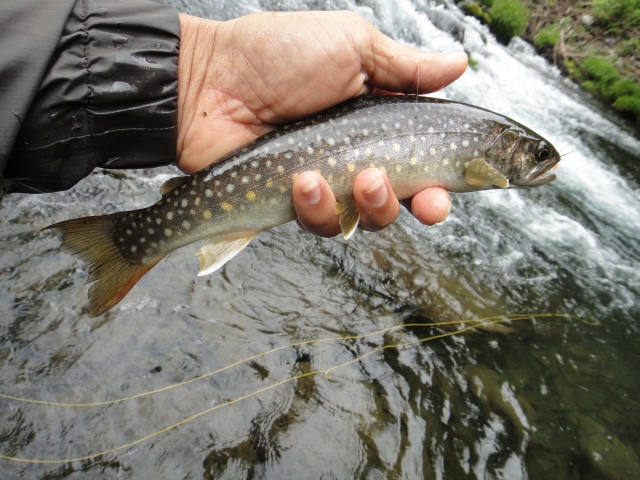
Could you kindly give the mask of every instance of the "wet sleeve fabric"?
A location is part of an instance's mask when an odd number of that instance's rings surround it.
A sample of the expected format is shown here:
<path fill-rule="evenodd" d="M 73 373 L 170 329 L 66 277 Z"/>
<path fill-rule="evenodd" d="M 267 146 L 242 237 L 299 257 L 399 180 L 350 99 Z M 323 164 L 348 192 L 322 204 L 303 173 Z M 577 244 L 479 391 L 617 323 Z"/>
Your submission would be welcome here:
<path fill-rule="evenodd" d="M 32 16 L 28 6 L 13 16 L 3 15 L 4 7 L 0 7 L 0 51 L 8 44 L 15 53 L 8 61 L 0 55 L 1 126 L 9 125 L 8 134 L 1 133 L 0 174 L 4 176 L 3 187 L 6 193 L 20 192 L 37 193 L 69 189 L 97 166 L 108 168 L 135 168 L 165 165 L 175 161 L 177 130 L 177 73 L 180 29 L 177 12 L 162 0 L 75 0 L 71 1 L 19 0 L 32 6 L 30 10 L 42 8 L 49 14 Z M 5 98 L 16 96 L 15 108 L 5 109 Z M 21 21 L 13 28 L 14 35 L 6 35 L 6 27 L 16 23 L 16 18 Z M 36 59 L 32 54 L 35 44 L 40 48 Z M 5 85 L 5 75 L 9 75 L 12 81 Z M 52 26 L 42 31 L 48 21 Z"/>

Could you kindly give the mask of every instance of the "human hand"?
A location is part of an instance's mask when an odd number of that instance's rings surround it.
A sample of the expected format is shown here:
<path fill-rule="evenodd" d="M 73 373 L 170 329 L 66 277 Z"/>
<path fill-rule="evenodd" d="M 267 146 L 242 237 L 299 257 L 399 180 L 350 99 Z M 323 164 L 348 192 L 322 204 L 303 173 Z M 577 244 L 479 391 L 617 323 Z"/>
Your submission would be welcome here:
<path fill-rule="evenodd" d="M 450 55 L 420 51 L 400 44 L 385 36 L 354 12 L 280 12 L 253 14 L 226 22 L 218 22 L 181 15 L 181 44 L 179 64 L 179 98 L 178 167 L 188 173 L 198 171 L 231 151 L 280 125 L 309 115 L 363 93 L 426 93 L 438 90 L 458 78 L 466 69 L 467 59 L 463 52 Z M 315 172 L 305 172 L 295 181 L 292 194 L 299 221 L 305 230 L 323 236 L 334 236 L 340 232 L 333 193 L 324 179 Z M 359 174 L 354 184 L 354 196 L 361 215 L 360 227 L 369 230 L 378 230 L 393 222 L 398 215 L 399 204 L 384 174 L 375 168 Z M 445 220 L 451 207 L 448 193 L 442 188 L 430 188 L 419 193 L 405 204 L 420 221 L 430 225 Z"/>

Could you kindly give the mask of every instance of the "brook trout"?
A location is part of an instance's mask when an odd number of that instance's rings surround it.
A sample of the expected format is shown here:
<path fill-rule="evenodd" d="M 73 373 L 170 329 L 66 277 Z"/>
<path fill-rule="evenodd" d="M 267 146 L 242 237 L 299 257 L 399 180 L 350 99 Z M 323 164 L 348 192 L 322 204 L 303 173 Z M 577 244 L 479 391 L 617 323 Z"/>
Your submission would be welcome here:
<path fill-rule="evenodd" d="M 450 101 L 409 95 L 379 97 L 361 96 L 266 134 L 217 163 L 193 175 L 170 179 L 161 187 L 162 199 L 150 207 L 132 211 L 68 220 L 49 226 L 62 237 L 61 250 L 81 259 L 89 265 L 89 317 L 99 316 L 115 306 L 147 271 L 173 250 L 200 240 L 207 240 L 199 250 L 200 275 L 211 274 L 240 252 L 259 232 L 293 220 L 295 216 L 291 194 L 293 182 L 301 172 L 315 170 L 324 176 L 339 202 L 339 218 L 344 237 L 348 239 L 356 230 L 360 218 L 352 194 L 352 186 L 357 173 L 374 166 L 385 172 L 398 199 L 410 198 L 425 187 L 440 186 L 454 193 L 541 185 L 554 180 L 553 168 L 561 158 L 551 144 L 529 129 L 506 117 L 478 107 Z"/>

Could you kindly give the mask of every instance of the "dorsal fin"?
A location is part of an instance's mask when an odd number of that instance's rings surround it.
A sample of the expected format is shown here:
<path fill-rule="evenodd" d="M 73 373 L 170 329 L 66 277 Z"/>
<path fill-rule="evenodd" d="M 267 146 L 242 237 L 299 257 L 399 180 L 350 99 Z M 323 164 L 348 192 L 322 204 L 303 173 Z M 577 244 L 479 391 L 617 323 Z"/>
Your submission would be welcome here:
<path fill-rule="evenodd" d="M 161 195 L 163 196 L 175 189 L 179 187 L 183 184 L 185 180 L 189 178 L 188 176 L 181 176 L 175 177 L 170 179 L 163 183 L 161 187 Z"/>
<path fill-rule="evenodd" d="M 489 184 L 504 188 L 509 188 L 509 180 L 496 169 L 481 158 L 475 158 L 469 162 L 465 169 L 465 180 L 467 184 L 475 186 L 481 186 Z"/>

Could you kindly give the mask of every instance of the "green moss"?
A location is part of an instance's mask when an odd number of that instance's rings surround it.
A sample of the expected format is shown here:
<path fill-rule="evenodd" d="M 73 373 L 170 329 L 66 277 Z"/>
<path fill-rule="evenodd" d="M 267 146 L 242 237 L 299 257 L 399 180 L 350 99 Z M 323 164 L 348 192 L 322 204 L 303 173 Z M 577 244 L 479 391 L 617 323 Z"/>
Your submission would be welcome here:
<path fill-rule="evenodd" d="M 570 77 L 575 81 L 579 83 L 585 78 L 581 70 L 574 60 L 568 58 L 564 58 L 563 61 L 563 65 L 567 72 Z"/>
<path fill-rule="evenodd" d="M 476 60 L 472 58 L 471 54 L 469 54 L 468 57 L 468 65 L 472 70 L 477 71 L 478 71 L 479 67 L 479 62 Z"/>
<path fill-rule="evenodd" d="M 491 18 L 490 27 L 491 31 L 495 34 L 499 41 L 506 44 L 512 37 L 522 35 L 525 31 L 528 25 L 529 13 L 526 7 L 518 0 L 495 0 L 489 12 Z"/>
<path fill-rule="evenodd" d="M 589 76 L 601 83 L 609 84 L 619 79 L 620 75 L 617 68 L 607 60 L 599 57 L 586 57 L 583 62 L 583 66 L 587 72 Z"/>
<path fill-rule="evenodd" d="M 534 38 L 534 44 L 537 48 L 542 49 L 552 48 L 560 39 L 560 33 L 559 29 L 555 26 L 551 25 L 552 26 L 541 27 Z"/>
<path fill-rule="evenodd" d="M 619 30 L 629 26 L 640 26 L 640 0 L 593 0 L 594 14 L 607 28 Z"/>
<path fill-rule="evenodd" d="M 481 6 L 476 3 L 466 3 L 462 5 L 463 11 L 467 14 L 476 18 L 484 24 L 490 23 L 491 19 L 489 15 L 483 10 Z"/>
<path fill-rule="evenodd" d="M 614 108 L 622 112 L 633 115 L 640 118 L 640 96 L 629 96 L 625 95 L 617 98 L 613 104 Z"/>
<path fill-rule="evenodd" d="M 640 86 L 633 80 L 628 78 L 624 78 L 616 81 L 608 87 L 607 92 L 607 96 L 615 98 L 625 96 L 631 96 L 635 97 L 640 98 Z"/>
<path fill-rule="evenodd" d="M 605 59 L 597 57 L 588 57 L 584 59 L 582 66 L 589 76 L 589 80 L 581 83 L 581 86 L 593 94 L 601 97 L 610 102 L 615 109 L 628 115 L 640 118 L 640 86 L 635 80 L 628 78 L 623 78 L 617 67 Z"/>

